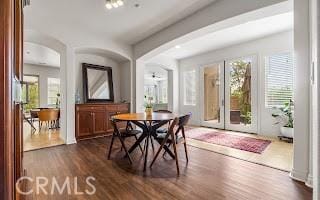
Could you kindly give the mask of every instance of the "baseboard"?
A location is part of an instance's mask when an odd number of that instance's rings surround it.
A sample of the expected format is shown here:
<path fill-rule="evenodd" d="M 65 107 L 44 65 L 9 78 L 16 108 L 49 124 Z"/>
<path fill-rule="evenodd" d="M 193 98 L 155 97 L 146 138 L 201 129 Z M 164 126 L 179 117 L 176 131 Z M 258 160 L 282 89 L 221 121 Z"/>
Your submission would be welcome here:
<path fill-rule="evenodd" d="M 291 170 L 293 171 L 291 171 L 289 176 L 293 179 L 298 181 L 306 183 L 307 177 L 308 177 L 308 173 L 306 172 L 301 172 L 294 169 Z"/>
<path fill-rule="evenodd" d="M 67 145 L 72 144 L 76 144 L 77 142 L 75 138 L 69 140 L 68 139 L 66 143 Z"/>
<path fill-rule="evenodd" d="M 313 176 L 310 174 L 308 174 L 307 180 L 305 184 L 307 184 L 305 185 L 311 188 L 313 188 Z"/>

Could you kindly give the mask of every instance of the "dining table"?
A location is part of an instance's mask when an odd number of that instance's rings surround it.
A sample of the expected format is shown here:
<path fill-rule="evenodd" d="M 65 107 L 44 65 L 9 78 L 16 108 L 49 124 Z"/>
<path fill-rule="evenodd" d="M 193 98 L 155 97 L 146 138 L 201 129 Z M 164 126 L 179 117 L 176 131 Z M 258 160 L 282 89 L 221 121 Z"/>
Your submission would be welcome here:
<path fill-rule="evenodd" d="M 127 152 L 132 153 L 145 139 L 144 158 L 144 165 L 143 169 L 145 172 L 147 163 L 149 147 L 149 142 L 153 139 L 159 143 L 160 145 L 161 140 L 157 138 L 157 129 L 158 129 L 171 121 L 177 117 L 180 117 L 176 114 L 172 113 L 159 113 L 153 112 L 152 114 L 142 113 L 134 113 L 118 114 L 113 116 L 113 120 L 114 119 L 118 121 L 123 121 L 130 122 L 141 128 L 142 132 L 142 133 L 136 141 L 130 148 Z M 174 153 L 166 146 L 164 146 L 164 150 L 174 159 L 175 159 Z"/>

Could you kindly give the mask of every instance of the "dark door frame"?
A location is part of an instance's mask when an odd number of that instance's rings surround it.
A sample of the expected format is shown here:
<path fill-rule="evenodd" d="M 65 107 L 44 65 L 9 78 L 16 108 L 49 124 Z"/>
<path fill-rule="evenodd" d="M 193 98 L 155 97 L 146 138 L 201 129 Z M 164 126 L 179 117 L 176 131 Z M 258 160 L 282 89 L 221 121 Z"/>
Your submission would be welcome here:
<path fill-rule="evenodd" d="M 21 79 L 22 65 L 22 46 L 23 42 L 22 33 L 22 0 L 1 0 L 0 3 L 0 78 L 0 200 L 4 200 L 21 199 L 15 195 L 15 182 L 21 175 L 22 163 L 21 140 L 21 108 L 19 104 L 15 105 L 13 97 L 13 82 L 15 75 L 19 81 Z"/>

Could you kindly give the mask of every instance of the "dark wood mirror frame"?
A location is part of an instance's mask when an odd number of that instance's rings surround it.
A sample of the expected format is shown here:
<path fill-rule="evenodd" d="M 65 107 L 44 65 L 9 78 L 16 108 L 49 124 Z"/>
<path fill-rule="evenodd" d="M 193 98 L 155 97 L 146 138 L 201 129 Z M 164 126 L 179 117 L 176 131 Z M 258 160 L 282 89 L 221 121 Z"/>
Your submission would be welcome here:
<path fill-rule="evenodd" d="M 92 103 L 97 102 L 95 103 L 102 102 L 113 102 L 114 100 L 113 80 L 112 77 L 112 68 L 110 67 L 103 66 L 90 64 L 86 63 L 82 63 L 83 79 L 83 86 L 84 102 L 87 103 Z M 88 69 L 93 69 L 97 70 L 106 71 L 108 72 L 109 90 L 110 94 L 110 98 L 108 99 L 92 99 L 89 97 L 88 88 Z"/>

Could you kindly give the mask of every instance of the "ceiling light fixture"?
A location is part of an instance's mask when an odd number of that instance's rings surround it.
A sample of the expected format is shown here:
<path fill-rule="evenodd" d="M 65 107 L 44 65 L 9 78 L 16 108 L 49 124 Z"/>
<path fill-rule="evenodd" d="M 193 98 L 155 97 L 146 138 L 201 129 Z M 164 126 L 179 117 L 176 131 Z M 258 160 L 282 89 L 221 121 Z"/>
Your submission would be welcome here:
<path fill-rule="evenodd" d="M 182 47 L 180 45 L 176 45 L 175 47 L 176 49 L 180 49 Z"/>
<path fill-rule="evenodd" d="M 124 5 L 124 1 L 122 0 L 106 0 L 106 5 L 105 3 L 106 8 L 110 10 L 110 9 L 115 8 L 117 8 Z"/>

